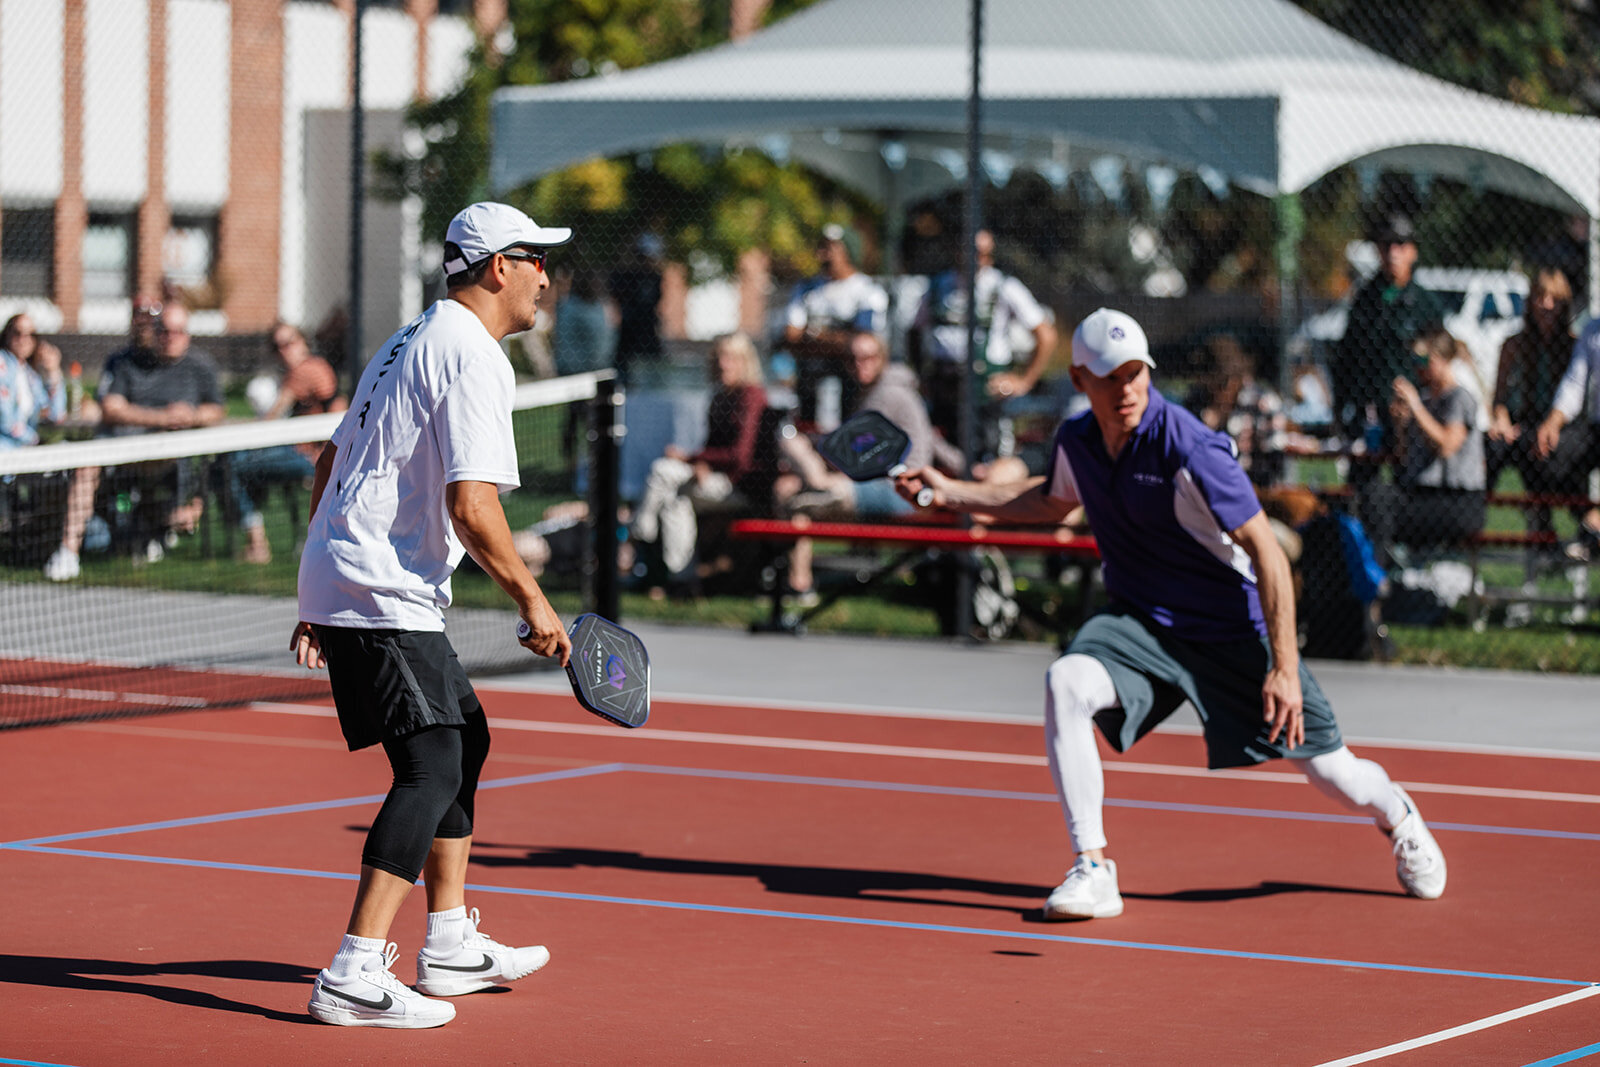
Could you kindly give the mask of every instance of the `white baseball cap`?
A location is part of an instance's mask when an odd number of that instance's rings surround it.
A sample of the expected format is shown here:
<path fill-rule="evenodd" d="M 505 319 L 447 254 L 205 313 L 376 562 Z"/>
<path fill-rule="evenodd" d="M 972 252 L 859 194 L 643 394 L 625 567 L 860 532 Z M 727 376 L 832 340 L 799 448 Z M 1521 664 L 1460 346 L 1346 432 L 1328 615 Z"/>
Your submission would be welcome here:
<path fill-rule="evenodd" d="M 1122 312 L 1102 307 L 1088 316 L 1077 326 L 1072 339 L 1072 365 L 1084 368 L 1096 377 L 1106 377 L 1125 363 L 1139 361 L 1151 367 L 1155 367 L 1144 330 L 1132 317 Z"/>
<path fill-rule="evenodd" d="M 543 228 L 521 211 L 507 204 L 495 202 L 480 202 L 471 205 L 459 212 L 449 223 L 445 240 L 459 249 L 460 255 L 448 259 L 442 264 L 447 277 L 466 270 L 488 256 L 520 246 L 540 248 L 563 244 L 571 239 L 572 229 L 564 227 Z"/>

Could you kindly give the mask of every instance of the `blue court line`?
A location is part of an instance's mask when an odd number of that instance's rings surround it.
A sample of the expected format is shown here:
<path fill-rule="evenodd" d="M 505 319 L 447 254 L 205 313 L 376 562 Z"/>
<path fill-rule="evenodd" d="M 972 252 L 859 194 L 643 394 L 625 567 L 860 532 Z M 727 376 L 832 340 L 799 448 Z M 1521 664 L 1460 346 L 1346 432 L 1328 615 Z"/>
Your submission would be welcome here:
<path fill-rule="evenodd" d="M 1578 987 L 1600 984 L 1592 981 L 1526 975 L 1224 949 L 937 924 L 652 899 L 578 893 L 470 883 L 465 888 L 476 892 L 757 918 L 783 919 L 928 933 L 943 933 L 1002 939 L 1141 950 L 1175 954 L 1257 961 L 1290 963 L 1448 977 L 1458 977 Z M 221 870 L 352 881 L 358 876 L 350 873 L 278 867 L 30 845 L 18 851 Z"/>
<path fill-rule="evenodd" d="M 1525 1065 L 1525 1067 L 1555 1067 L 1600 1053 L 1600 1042 L 1550 1057 Z"/>
<path fill-rule="evenodd" d="M 341 808 L 383 802 L 385 793 L 365 796 L 254 809 L 146 823 L 0 843 L 0 849 L 25 847 L 151 831 Z M 623 769 L 626 765 L 614 763 L 493 780 L 479 783 L 479 790 L 501 788 L 616 772 Z"/>
<path fill-rule="evenodd" d="M 69 1065 L 26 1060 L 4 1058 L 0 1058 L 0 1065 L 19 1065 L 19 1067 L 71 1067 Z"/>
<path fill-rule="evenodd" d="M 493 789 L 624 772 L 836 788 L 843 788 L 1033 802 L 1060 803 L 1054 794 L 839 778 L 628 763 L 610 763 L 492 780 L 480 783 L 479 789 Z M 0 843 L 0 850 L 239 820 L 380 803 L 382 794 L 177 819 Z M 1367 826 L 1371 821 L 1365 817 L 1339 813 L 1300 812 L 1189 803 L 1106 798 L 1106 807 Z M 1448 822 L 1429 822 L 1433 830 L 1584 841 L 1600 841 L 1600 833 Z"/>
<path fill-rule="evenodd" d="M 620 768 L 630 772 L 828 787 L 853 788 L 884 791 L 1037 802 L 1060 803 L 1056 794 L 924 785 L 852 779 L 704 769 L 629 763 Z M 1373 821 L 1367 817 L 1340 813 L 1314 813 L 1188 803 L 1121 799 L 1107 797 L 1104 806 L 1135 809 L 1371 826 Z M 1600 841 L 1600 833 L 1429 821 L 1430 829 L 1574 840 Z"/>

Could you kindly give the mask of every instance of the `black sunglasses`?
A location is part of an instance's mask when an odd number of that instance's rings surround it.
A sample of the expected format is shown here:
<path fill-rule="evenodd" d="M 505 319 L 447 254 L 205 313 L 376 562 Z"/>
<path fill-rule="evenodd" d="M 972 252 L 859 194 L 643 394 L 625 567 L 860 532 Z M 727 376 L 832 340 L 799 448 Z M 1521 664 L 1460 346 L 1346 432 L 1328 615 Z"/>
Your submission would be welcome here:
<path fill-rule="evenodd" d="M 541 251 L 517 250 L 519 251 L 505 251 L 498 253 L 509 259 L 531 262 L 543 271 L 546 260 L 547 252 Z"/>

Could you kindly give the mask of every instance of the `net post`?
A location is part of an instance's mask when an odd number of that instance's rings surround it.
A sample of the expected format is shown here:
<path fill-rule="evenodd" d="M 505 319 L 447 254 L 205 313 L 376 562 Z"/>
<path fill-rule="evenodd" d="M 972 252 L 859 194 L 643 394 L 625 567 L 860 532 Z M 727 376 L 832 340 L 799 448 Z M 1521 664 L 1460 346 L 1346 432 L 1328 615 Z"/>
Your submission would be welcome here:
<path fill-rule="evenodd" d="M 621 618 L 618 577 L 619 530 L 619 460 L 621 439 L 627 433 L 623 413 L 624 391 L 614 375 L 603 375 L 596 383 L 596 393 L 590 408 L 590 512 L 593 524 L 595 552 L 591 611 L 616 622 Z"/>

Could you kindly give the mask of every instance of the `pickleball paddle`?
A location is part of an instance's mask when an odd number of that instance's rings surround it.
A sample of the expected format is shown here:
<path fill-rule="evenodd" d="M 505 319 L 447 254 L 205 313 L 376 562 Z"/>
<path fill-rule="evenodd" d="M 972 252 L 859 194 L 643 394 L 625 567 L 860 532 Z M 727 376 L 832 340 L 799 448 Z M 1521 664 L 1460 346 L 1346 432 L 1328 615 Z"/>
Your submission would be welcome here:
<path fill-rule="evenodd" d="M 598 615 L 586 613 L 577 617 L 569 628 L 573 649 L 566 671 L 575 697 L 586 710 L 619 726 L 636 728 L 645 725 L 650 711 L 649 681 L 650 669 L 648 653 L 642 641 L 633 633 Z M 519 619 L 517 629 L 519 641 L 532 632 L 527 622 Z"/>
<path fill-rule="evenodd" d="M 893 478 L 906 471 L 905 461 L 911 449 L 911 439 L 905 431 L 881 413 L 873 410 L 863 410 L 847 419 L 818 443 L 817 451 L 836 469 L 854 481 L 863 482 L 886 477 Z M 933 503 L 933 489 L 924 488 L 917 493 L 917 505 L 927 507 Z"/>

